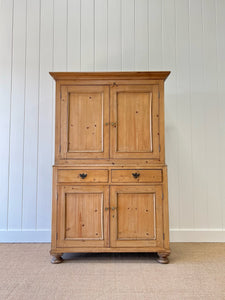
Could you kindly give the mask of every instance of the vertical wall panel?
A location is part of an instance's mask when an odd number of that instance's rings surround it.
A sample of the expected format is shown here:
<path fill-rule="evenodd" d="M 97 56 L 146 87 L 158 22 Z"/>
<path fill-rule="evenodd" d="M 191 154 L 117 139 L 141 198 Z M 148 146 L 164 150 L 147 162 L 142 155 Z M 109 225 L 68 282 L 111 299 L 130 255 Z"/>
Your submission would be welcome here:
<path fill-rule="evenodd" d="M 175 4 L 176 6 L 176 44 L 177 66 L 177 111 L 178 129 L 177 127 L 178 135 L 178 158 L 177 156 L 179 167 L 179 186 L 180 216 L 179 225 L 183 228 L 192 228 L 194 225 L 193 198 L 192 193 L 192 150 L 191 127 L 190 129 L 191 120 L 190 87 L 190 68 L 189 63 L 190 59 L 189 46 L 189 11 L 188 0 L 184 1 L 180 1 L 176 0 Z"/>
<path fill-rule="evenodd" d="M 94 43 L 95 35 L 94 37 L 95 30 L 94 9 L 94 2 L 96 1 L 90 0 L 82 0 L 81 3 L 81 70 L 84 71 L 94 71 L 95 67 L 94 65 L 95 51 Z"/>
<path fill-rule="evenodd" d="M 80 18 L 81 0 L 68 0 L 68 18 L 67 25 L 68 23 L 67 42 L 67 70 L 70 71 L 80 71 L 81 64 L 81 60 L 80 37 L 81 39 L 80 30 Z"/>
<path fill-rule="evenodd" d="M 202 2 L 203 6 L 203 45 L 204 51 L 203 55 L 204 61 L 204 98 L 205 120 L 205 144 L 206 150 L 205 161 L 207 161 L 207 195 L 208 217 L 208 224 L 212 228 L 220 228 L 222 224 L 221 214 L 220 213 L 222 208 L 221 205 L 219 189 L 219 182 L 217 176 L 219 168 L 219 128 L 218 124 L 219 114 L 218 96 L 217 59 L 216 27 L 215 8 L 215 1 L 211 0 L 206 0 Z"/>
<path fill-rule="evenodd" d="M 67 37 L 68 39 L 67 30 L 68 22 L 67 18 L 68 8 L 68 4 L 67 0 L 54 0 L 54 53 L 54 71 L 66 71 L 67 69 Z"/>
<path fill-rule="evenodd" d="M 149 49 L 148 48 L 149 44 L 148 37 L 149 39 L 148 32 L 148 0 L 138 0 L 140 1 L 135 1 L 135 70 L 140 71 L 144 70 L 148 70 L 149 61 L 148 60 L 149 56 L 148 58 Z"/>
<path fill-rule="evenodd" d="M 175 4 L 174 0 L 169 2 L 165 0 L 162 4 L 163 4 L 162 10 L 163 40 L 163 60 L 164 62 L 163 69 L 172 71 L 165 85 L 165 125 L 166 123 L 165 130 L 166 158 L 166 162 L 169 166 L 168 171 L 169 196 L 170 202 L 169 201 L 170 216 L 170 226 L 173 228 L 178 228 L 179 220 L 180 203 L 179 198 L 179 166 L 177 158 L 178 156 L 178 149 L 177 145 L 178 141 L 177 122 L 177 94 L 176 96 L 177 88 L 176 61 L 176 47 L 175 49 L 176 41 L 176 34 L 175 26 L 176 28 Z"/>
<path fill-rule="evenodd" d="M 111 71 L 120 71 L 122 68 L 122 50 L 121 45 L 122 47 L 122 40 L 121 42 L 122 37 L 121 26 L 121 1 L 119 0 L 108 0 L 108 70 Z"/>
<path fill-rule="evenodd" d="M 95 5 L 94 9 L 95 15 L 95 53 L 94 51 L 95 57 L 94 56 L 95 62 L 95 71 L 107 71 L 108 63 L 108 57 L 107 53 L 108 49 L 107 44 L 107 15 L 108 11 L 107 10 L 108 8 L 107 1 L 103 0 L 95 0 Z"/>
<path fill-rule="evenodd" d="M 149 0 L 149 70 L 162 70 L 162 0 Z"/>
<path fill-rule="evenodd" d="M 8 229 L 21 229 L 22 215 L 23 183 L 23 164 L 24 120 L 24 110 L 25 84 L 26 58 L 26 1 L 24 0 L 14 2 L 13 45 L 13 53 L 12 84 L 11 114 L 10 147 L 10 155 L 9 178 L 9 192 L 8 215 Z"/>
<path fill-rule="evenodd" d="M 134 26 L 135 22 L 135 0 L 126 0 L 122 1 L 122 12 L 121 10 L 122 18 L 122 25 L 121 23 L 122 31 L 122 70 L 127 71 L 131 71 L 135 69 L 135 30 Z"/>
<path fill-rule="evenodd" d="M 23 160 L 24 164 L 23 169 L 23 193 L 22 216 L 22 229 L 35 229 L 36 225 L 36 201 L 37 185 L 36 187 L 37 179 L 37 144 L 38 122 L 38 113 L 39 79 L 39 44 L 40 6 L 40 0 L 27 1 L 27 13 L 26 56 L 26 86 L 25 95 L 24 142 L 24 156 Z"/>
<path fill-rule="evenodd" d="M 41 4 L 40 51 L 40 71 L 39 102 L 39 116 L 38 139 L 38 162 L 37 195 L 37 200 L 36 225 L 38 230 L 50 228 L 51 220 L 51 187 L 52 183 L 51 179 L 52 175 L 52 165 L 53 161 L 52 154 L 53 145 L 52 140 L 53 130 L 52 126 L 53 124 L 52 120 L 53 116 L 53 101 L 55 101 L 53 93 L 53 81 L 48 72 L 54 70 L 53 59 L 53 54 L 57 52 L 55 59 L 61 57 L 58 66 L 65 65 L 65 51 L 63 51 L 63 57 L 59 56 L 59 52 L 61 48 L 53 53 L 54 38 L 53 23 L 58 21 L 53 19 L 53 14 L 54 0 L 46 1 L 42 0 Z"/>
<path fill-rule="evenodd" d="M 191 0 L 189 9 L 190 19 L 190 62 L 190 89 L 191 97 L 192 121 L 190 124 L 192 132 L 192 176 L 193 188 L 194 212 L 195 228 L 204 228 L 207 223 L 208 212 L 207 199 L 207 186 L 208 182 L 207 173 L 207 164 L 205 161 L 206 146 L 205 133 L 205 99 L 201 93 L 204 89 L 203 74 L 204 69 L 203 52 L 203 42 L 202 35 L 203 31 L 202 20 L 202 0 Z"/>
<path fill-rule="evenodd" d="M 216 3 L 216 28 L 217 50 L 217 65 L 218 91 L 218 95 L 219 125 L 219 142 L 218 140 L 219 148 L 219 159 L 220 163 L 218 176 L 219 186 L 220 192 L 219 197 L 221 205 L 222 225 L 223 229 L 225 229 L 225 184 L 223 184 L 225 181 L 225 174 L 224 170 L 225 166 L 225 154 L 224 156 L 225 150 L 225 110 L 225 78 L 224 74 L 225 66 L 225 61 L 224 57 L 225 49 L 225 40 L 224 36 L 225 22 L 225 1 L 217 0 Z"/>
<path fill-rule="evenodd" d="M 0 12 L 0 71 L 1 69 L 0 78 L 0 107 L 1 105 L 0 114 L 0 129 L 2 129 L 0 134 L 1 138 L 0 155 L 1 159 L 0 160 L 0 230 L 7 230 L 8 204 L 8 180 L 9 152 L 9 146 L 10 124 L 11 95 L 11 80 L 12 58 L 12 51 L 13 47 L 12 43 L 13 25 L 13 1 L 3 0 L 5 1 L 1 1 Z"/>

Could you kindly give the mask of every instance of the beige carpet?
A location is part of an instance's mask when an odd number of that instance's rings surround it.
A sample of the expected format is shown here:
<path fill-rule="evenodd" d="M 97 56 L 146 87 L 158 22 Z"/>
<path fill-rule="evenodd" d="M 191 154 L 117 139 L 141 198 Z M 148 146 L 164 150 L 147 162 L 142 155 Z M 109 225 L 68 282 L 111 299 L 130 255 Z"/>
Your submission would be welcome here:
<path fill-rule="evenodd" d="M 0 299 L 42 300 L 51 299 L 76 299 L 80 300 L 87 299 L 96 300 L 111 299 L 125 300 L 141 299 L 210 299 L 214 300 L 225 299 L 225 244 L 219 243 L 171 243 L 171 249 L 170 264 L 166 265 L 158 264 L 155 260 L 156 256 L 152 254 L 82 254 L 64 255 L 66 259 L 63 264 L 55 265 L 50 264 L 49 244 L 0 244 L 0 251 L 1 255 L 0 266 Z"/>

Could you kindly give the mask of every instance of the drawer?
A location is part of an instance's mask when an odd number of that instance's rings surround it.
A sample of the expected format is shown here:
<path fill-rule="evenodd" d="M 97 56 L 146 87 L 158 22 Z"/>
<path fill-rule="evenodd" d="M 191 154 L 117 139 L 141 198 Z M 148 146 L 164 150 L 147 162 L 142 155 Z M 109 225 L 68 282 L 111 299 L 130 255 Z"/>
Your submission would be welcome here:
<path fill-rule="evenodd" d="M 140 170 L 134 169 L 120 169 L 116 170 L 112 170 L 112 182 L 125 183 L 151 183 L 161 183 L 162 181 L 162 170 L 150 169 L 138 169 Z"/>
<path fill-rule="evenodd" d="M 108 181 L 108 170 L 84 169 L 69 170 L 67 169 L 59 170 L 58 171 L 57 180 L 59 183 L 64 182 L 71 183 L 69 182 L 77 183 L 75 182 L 84 183 L 90 182 L 99 183 L 107 183 Z"/>

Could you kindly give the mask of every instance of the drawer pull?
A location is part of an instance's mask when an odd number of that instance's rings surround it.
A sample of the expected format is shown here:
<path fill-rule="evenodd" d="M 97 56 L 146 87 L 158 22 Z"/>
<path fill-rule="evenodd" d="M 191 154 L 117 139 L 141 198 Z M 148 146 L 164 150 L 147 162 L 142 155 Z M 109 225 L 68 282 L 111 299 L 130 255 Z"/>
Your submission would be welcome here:
<path fill-rule="evenodd" d="M 134 178 L 138 178 L 140 175 L 140 173 L 139 173 L 135 172 L 137 173 L 132 173 L 132 174 Z"/>
<path fill-rule="evenodd" d="M 82 173 L 78 175 L 83 179 L 84 179 L 88 176 L 87 175 L 86 173 Z"/>

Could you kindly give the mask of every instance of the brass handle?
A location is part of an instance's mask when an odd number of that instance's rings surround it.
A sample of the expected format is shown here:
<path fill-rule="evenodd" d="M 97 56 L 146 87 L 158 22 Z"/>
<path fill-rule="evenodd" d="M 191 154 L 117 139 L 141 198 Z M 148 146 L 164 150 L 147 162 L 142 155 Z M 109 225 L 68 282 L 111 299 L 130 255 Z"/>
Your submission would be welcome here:
<path fill-rule="evenodd" d="M 137 173 L 132 173 L 133 177 L 137 179 L 140 175 L 140 173 L 135 172 Z"/>
<path fill-rule="evenodd" d="M 78 175 L 83 179 L 84 179 L 88 176 L 87 175 L 86 173 L 82 173 Z"/>

